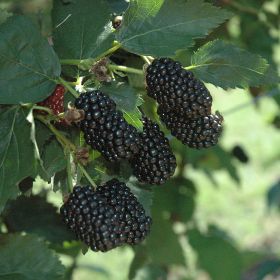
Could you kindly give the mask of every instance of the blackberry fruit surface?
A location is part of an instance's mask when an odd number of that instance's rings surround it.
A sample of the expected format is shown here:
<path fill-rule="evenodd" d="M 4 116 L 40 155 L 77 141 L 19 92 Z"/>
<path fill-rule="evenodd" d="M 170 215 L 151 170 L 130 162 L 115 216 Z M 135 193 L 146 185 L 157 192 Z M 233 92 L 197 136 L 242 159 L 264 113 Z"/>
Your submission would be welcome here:
<path fill-rule="evenodd" d="M 143 132 L 140 137 L 141 141 L 139 153 L 130 161 L 134 174 L 140 182 L 151 184 L 155 184 L 159 185 L 165 183 L 174 173 L 176 166 L 176 159 L 170 147 L 168 139 L 164 137 L 164 133 L 160 131 L 159 126 L 147 118 L 144 118 L 143 122 L 144 122 Z"/>
<path fill-rule="evenodd" d="M 208 90 L 203 83 L 194 77 L 193 73 L 184 69 L 180 63 L 168 58 L 159 58 L 161 59 L 156 59 L 147 67 L 146 82 L 148 95 L 156 100 L 160 105 L 165 107 L 165 110 L 180 110 L 180 114 L 190 118 L 196 118 L 202 116 L 208 116 L 211 112 L 212 98 Z"/>
<path fill-rule="evenodd" d="M 69 229 L 73 231 L 78 239 L 82 241 L 94 251 L 100 251 L 105 252 L 117 247 L 125 244 L 136 245 L 143 241 L 149 233 L 152 221 L 150 217 L 145 214 L 145 210 L 134 195 L 126 185 L 116 179 L 112 179 L 102 186 L 97 187 L 96 192 L 89 186 L 76 186 L 66 202 L 62 206 L 60 210 L 63 220 Z"/>
<path fill-rule="evenodd" d="M 116 110 L 116 105 L 114 101 L 99 91 L 93 91 L 82 95 L 76 100 L 75 104 L 76 108 L 81 109 L 85 111 L 85 119 L 81 121 L 80 126 L 81 129 L 84 133 L 85 142 L 94 149 L 98 150 L 107 160 L 113 162 L 122 159 L 128 159 L 138 152 L 139 146 L 139 135 L 136 128 L 127 123 L 120 111 Z"/>
<path fill-rule="evenodd" d="M 171 134 L 181 141 L 183 144 L 187 145 L 191 148 L 195 148 L 197 149 L 204 148 L 208 148 L 217 144 L 222 131 L 223 118 L 218 112 L 215 114 L 210 114 L 206 116 L 194 119 L 190 119 L 183 116 L 174 111 L 165 111 L 164 107 L 158 106 L 158 114 L 161 120 L 171 132 Z"/>
<path fill-rule="evenodd" d="M 116 105 L 114 101 L 106 95 L 100 91 L 99 90 L 89 91 L 91 92 L 82 93 L 75 101 L 75 107 L 78 109 L 84 110 L 85 114 L 85 120 L 89 121 L 94 120 L 100 122 L 104 122 L 104 118 L 110 113 L 116 110 Z"/>

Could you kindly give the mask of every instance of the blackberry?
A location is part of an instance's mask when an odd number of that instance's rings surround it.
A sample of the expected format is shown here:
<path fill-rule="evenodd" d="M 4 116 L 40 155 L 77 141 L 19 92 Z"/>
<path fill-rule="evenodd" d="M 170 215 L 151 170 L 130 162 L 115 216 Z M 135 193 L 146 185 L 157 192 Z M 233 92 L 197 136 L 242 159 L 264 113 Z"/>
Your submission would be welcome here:
<path fill-rule="evenodd" d="M 147 92 L 149 96 L 157 100 L 160 105 L 165 107 L 165 110 L 180 110 L 180 113 L 190 118 L 196 118 L 202 116 L 208 116 L 211 112 L 212 98 L 208 90 L 203 83 L 194 77 L 193 73 L 184 69 L 180 63 L 168 58 L 161 58 L 159 59 L 155 59 L 148 67 L 146 76 Z"/>
<path fill-rule="evenodd" d="M 160 131 L 159 127 L 157 124 L 146 118 L 144 118 L 144 125 L 143 132 L 140 137 L 141 139 L 140 149 L 139 153 L 135 155 L 130 162 L 131 162 L 133 173 L 137 178 L 140 182 L 144 182 L 150 184 L 157 184 L 157 185 L 165 183 L 174 173 L 176 166 L 176 159 L 170 147 L 168 139 L 164 137 L 164 133 Z"/>
<path fill-rule="evenodd" d="M 85 112 L 85 120 L 89 121 L 93 120 L 97 121 L 101 123 L 104 122 L 104 118 L 107 114 L 116 110 L 116 105 L 114 101 L 106 95 L 100 91 L 99 90 L 95 90 L 93 91 L 87 92 L 80 95 L 75 101 L 75 107 L 78 109 L 84 110 Z"/>
<path fill-rule="evenodd" d="M 94 149 L 98 150 L 108 161 L 116 161 L 122 159 L 127 159 L 131 158 L 133 154 L 137 153 L 139 148 L 139 135 L 136 128 L 127 123 L 120 111 L 116 110 L 116 103 L 100 91 L 93 91 L 82 95 L 76 100 L 75 105 L 77 108 L 85 111 L 85 119 L 81 121 L 80 126 L 81 129 L 84 133 L 85 142 Z"/>
<path fill-rule="evenodd" d="M 96 192 L 89 186 L 75 186 L 67 201 L 62 206 L 60 210 L 63 220 L 70 230 L 76 234 L 77 239 L 82 241 L 94 251 L 100 251 L 105 252 L 117 247 L 125 244 L 136 245 L 143 241 L 149 233 L 152 221 L 150 217 L 146 215 L 143 207 L 125 184 L 113 178 L 102 186 L 97 187 Z"/>
<path fill-rule="evenodd" d="M 165 111 L 164 107 L 158 106 L 158 114 L 162 121 L 171 132 L 171 134 L 181 141 L 182 143 L 187 145 L 192 148 L 196 148 L 198 149 L 203 148 L 207 148 L 216 145 L 220 136 L 222 131 L 222 127 L 223 117 L 217 112 L 213 114 L 195 119 L 190 119 L 183 116 L 174 111 Z"/>

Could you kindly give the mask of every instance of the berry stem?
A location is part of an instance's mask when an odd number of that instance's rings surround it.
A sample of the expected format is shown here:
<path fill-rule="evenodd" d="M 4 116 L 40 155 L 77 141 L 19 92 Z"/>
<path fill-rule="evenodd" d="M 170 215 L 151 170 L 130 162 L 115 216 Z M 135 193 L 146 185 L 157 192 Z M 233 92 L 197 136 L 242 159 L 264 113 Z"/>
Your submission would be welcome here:
<path fill-rule="evenodd" d="M 151 62 L 147 56 L 141 56 L 144 61 L 149 65 L 151 64 Z"/>
<path fill-rule="evenodd" d="M 36 115 L 36 118 L 43 123 L 53 132 L 57 139 L 61 144 L 63 147 L 63 148 L 67 147 L 71 150 L 75 152 L 76 150 L 76 148 L 74 144 L 69 140 L 61 133 L 46 119 L 42 116 L 38 115 Z"/>
<path fill-rule="evenodd" d="M 136 74 L 141 75 L 143 75 L 143 70 L 138 69 L 124 66 L 120 65 L 112 65 L 112 64 L 107 67 L 112 71 L 116 70 L 128 73 Z"/>
<path fill-rule="evenodd" d="M 85 60 L 73 59 L 64 59 L 60 60 L 60 63 L 64 65 L 75 65 L 84 70 L 89 69 L 94 63 L 107 56 L 113 53 L 119 49 L 122 45 L 120 44 L 122 43 L 116 42 L 114 46 L 98 56 L 94 58 L 84 59 Z"/>
<path fill-rule="evenodd" d="M 78 166 L 82 172 L 89 182 L 94 188 L 97 188 L 97 186 L 93 180 L 92 180 L 91 176 L 87 173 L 86 169 L 81 165 L 83 164 L 78 163 Z"/>
<path fill-rule="evenodd" d="M 189 70 L 194 69 L 200 66 L 203 66 L 201 65 L 191 65 L 183 68 L 186 70 Z"/>
<path fill-rule="evenodd" d="M 60 83 L 68 90 L 69 90 L 70 93 L 76 98 L 80 97 L 79 96 L 79 94 L 70 86 L 68 82 L 63 79 L 64 78 L 59 77 L 58 82 L 59 83 Z"/>
<path fill-rule="evenodd" d="M 103 53 L 95 58 L 94 57 L 94 61 L 97 61 L 103 58 L 104 57 L 109 55 L 115 52 L 116 51 L 122 46 L 121 43 L 117 42 L 116 42 L 114 46 Z"/>
<path fill-rule="evenodd" d="M 71 167 L 71 154 L 69 150 L 67 149 L 66 148 L 65 152 L 67 160 L 67 167 L 66 165 L 67 171 L 67 178 L 69 190 L 69 192 L 72 192 L 73 188 L 72 172 Z"/>
<path fill-rule="evenodd" d="M 72 176 L 71 167 L 71 151 L 76 153 L 76 149 L 75 145 L 62 134 L 47 120 L 41 116 L 36 116 L 36 118 L 46 125 L 49 129 L 53 132 L 57 139 L 66 151 L 67 159 L 67 176 L 69 187 L 73 188 Z M 78 166 L 84 175 L 93 187 L 95 188 L 97 187 L 93 180 L 92 179 L 83 166 L 79 163 L 77 163 Z"/>
<path fill-rule="evenodd" d="M 53 114 L 52 110 L 46 107 L 36 105 L 29 103 L 31 104 L 22 104 L 23 107 L 26 107 L 30 109 L 44 111 L 51 115 L 53 115 Z"/>

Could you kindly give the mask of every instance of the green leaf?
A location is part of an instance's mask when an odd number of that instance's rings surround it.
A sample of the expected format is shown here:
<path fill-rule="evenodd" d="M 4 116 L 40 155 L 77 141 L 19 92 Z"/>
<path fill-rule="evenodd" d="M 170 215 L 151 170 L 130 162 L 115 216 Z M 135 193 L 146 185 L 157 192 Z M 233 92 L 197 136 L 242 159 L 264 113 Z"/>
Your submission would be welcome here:
<path fill-rule="evenodd" d="M 42 179 L 49 182 L 54 175 L 58 172 L 66 168 L 66 159 L 63 148 L 49 129 L 43 124 L 39 121 L 35 121 L 36 140 L 40 154 L 41 164 L 39 171 L 39 174 Z"/>
<path fill-rule="evenodd" d="M 127 10 L 128 4 L 128 2 L 124 0 L 106 0 L 108 3 L 112 11 L 113 12 L 119 14 L 121 14 L 126 8 Z"/>
<path fill-rule="evenodd" d="M 70 241 L 75 239 L 74 235 L 69 231 L 68 231 L 56 209 L 53 205 L 47 202 L 45 198 L 38 196 L 24 197 L 26 196 L 19 196 L 16 201 L 11 201 L 8 205 L 7 210 L 4 211 L 4 220 L 10 232 L 19 232 L 23 231 L 29 233 L 38 235 L 46 239 L 51 242 L 58 243 L 62 243 L 66 240 Z"/>
<path fill-rule="evenodd" d="M 220 280 L 224 280 L 226 275 L 226 280 L 232 280 L 241 279 L 241 255 L 237 250 L 231 243 L 224 239 L 218 236 L 212 235 L 204 235 L 195 229 L 187 232 L 187 236 L 190 243 L 198 255 L 198 261 L 202 269 L 207 271 L 211 277 L 211 279 Z"/>
<path fill-rule="evenodd" d="M 271 186 L 268 191 L 266 197 L 267 202 L 267 206 L 270 208 L 276 207 L 276 208 L 280 209 L 280 179 L 279 182 L 276 183 Z"/>
<path fill-rule="evenodd" d="M 220 40 L 216 40 L 206 44 L 195 53 L 192 57 L 192 66 L 195 68 L 191 69 L 198 78 L 204 81 L 226 89 L 231 88 L 245 88 L 251 86 L 255 86 L 278 83 L 280 80 L 276 73 L 270 68 L 266 60 L 259 56 L 248 52 L 233 45 Z"/>
<path fill-rule="evenodd" d="M 273 98 L 278 106 L 280 107 L 280 88 L 276 88 L 272 89 L 271 91 L 269 91 L 268 95 L 274 96 L 273 97 Z"/>
<path fill-rule="evenodd" d="M 146 247 L 144 245 L 140 245 L 133 248 L 134 250 L 134 257 L 130 265 L 128 279 L 130 280 L 134 279 L 138 270 L 145 265 L 148 261 L 148 256 L 146 251 Z"/>
<path fill-rule="evenodd" d="M 86 0 L 72 1 L 66 4 L 59 0 L 55 0 L 52 14 L 54 31 L 53 37 L 54 43 L 54 47 L 60 58 L 65 59 L 86 59 L 92 57 L 96 57 L 111 47 L 114 40 L 110 20 L 110 10 L 107 3 L 101 0 Z"/>
<path fill-rule="evenodd" d="M 103 163 L 97 160 L 95 160 L 91 162 L 85 167 L 84 167 L 87 172 L 96 184 L 100 184 L 102 176 L 106 171 L 105 167 L 101 164 Z M 89 182 L 85 176 L 83 176 L 80 181 L 80 184 L 84 184 L 88 185 L 89 183 Z"/>
<path fill-rule="evenodd" d="M 132 0 L 130 5 L 124 16 L 123 22 L 116 36 L 118 41 L 122 43 L 123 47 L 132 52 L 140 54 L 159 56 L 171 56 L 179 49 L 184 49 L 193 45 L 193 39 L 205 37 L 212 29 L 216 27 L 230 17 L 230 13 L 219 8 L 213 6 L 200 0 L 192 0 L 186 1 L 180 0 L 176 1 L 170 0 L 155 0 L 151 1 L 145 0 Z"/>
<path fill-rule="evenodd" d="M 0 25 L 6 21 L 11 15 L 12 17 L 12 13 L 9 13 L 8 11 L 1 9 L 0 10 Z"/>
<path fill-rule="evenodd" d="M 241 37 L 242 44 L 248 51 L 259 54 L 271 62 L 273 62 L 274 45 L 277 44 L 277 38 L 271 36 L 270 28 L 267 23 L 267 21 L 263 22 L 259 21 L 254 19 L 256 19 L 255 15 L 250 15 L 247 13 L 242 13 L 240 16 L 240 28 L 242 31 L 240 35 Z M 252 3 L 249 5 L 251 6 L 254 4 Z"/>
<path fill-rule="evenodd" d="M 240 180 L 238 172 L 235 161 L 230 152 L 225 150 L 219 145 L 215 146 L 206 150 L 195 151 L 190 149 L 188 152 L 188 162 L 192 164 L 195 168 L 199 168 L 205 171 L 208 175 L 213 175 L 213 170 L 219 170 L 223 169 L 227 171 L 234 181 L 235 180 L 239 184 Z"/>
<path fill-rule="evenodd" d="M 113 83 L 103 85 L 101 89 L 103 92 L 107 94 L 116 102 L 118 109 L 122 110 L 133 111 L 138 105 L 142 103 L 142 100 L 140 96 L 136 94 L 136 92 L 129 84 L 122 82 L 111 82 Z"/>
<path fill-rule="evenodd" d="M 146 250 L 152 260 L 155 264 L 167 265 L 174 264 L 185 265 L 185 261 L 182 247 L 181 246 L 178 237 L 173 230 L 171 223 L 167 220 L 158 218 L 153 220 L 153 224 L 151 230 L 150 236 L 147 238 L 146 245 Z"/>
<path fill-rule="evenodd" d="M 59 190 L 61 191 L 63 195 L 69 193 L 67 177 L 67 170 L 65 169 L 56 173 L 55 172 L 53 183 L 53 188 L 54 192 L 58 191 Z"/>
<path fill-rule="evenodd" d="M 123 82 L 114 82 L 104 86 L 100 89 L 109 95 L 116 103 L 118 109 L 122 111 L 127 122 L 134 126 L 140 130 L 142 130 L 143 126 L 141 119 L 142 119 L 142 115 L 137 107 L 141 105 L 143 101 L 142 97 L 138 94 L 135 89 L 128 84 Z"/>
<path fill-rule="evenodd" d="M 136 275 L 134 279 L 135 280 L 154 279 L 167 280 L 167 274 L 165 270 L 159 266 L 153 265 L 154 264 L 150 264 L 148 265 L 147 265 L 138 270 Z"/>
<path fill-rule="evenodd" d="M 136 186 L 136 184 L 132 182 L 130 182 L 126 184 L 131 190 L 132 193 L 136 196 L 138 200 L 143 206 L 145 210 L 147 216 L 151 214 L 151 209 L 153 201 L 153 194 L 151 191 L 142 189 Z"/>
<path fill-rule="evenodd" d="M 0 143 L 0 211 L 1 211 L 7 200 L 17 197 L 19 191 L 17 185 L 20 181 L 26 177 L 36 175 L 36 162 L 33 144 L 30 139 L 30 133 L 31 125 L 26 119 L 28 112 L 18 106 L 14 106 L 10 107 L 4 107 L 0 108 L 0 132 L 1 136 Z"/>
<path fill-rule="evenodd" d="M 27 18 L 23 16 L 11 16 L 5 23 L 0 26 L 0 78 L 0 104 L 35 103 L 44 99 L 53 92 L 56 85 L 54 81 L 60 74 L 60 65 L 57 57 L 47 40 L 42 37 L 37 27 Z"/>
<path fill-rule="evenodd" d="M 192 216 L 194 212 L 195 205 L 194 198 L 194 190 L 193 192 L 194 187 L 192 182 L 186 179 L 182 178 L 176 178 L 172 179 L 162 186 L 155 189 L 154 194 L 154 205 L 156 209 L 156 214 L 162 214 L 159 212 L 167 212 L 171 215 L 171 219 L 177 221 L 187 222 Z"/>
<path fill-rule="evenodd" d="M 44 170 L 47 176 L 47 177 L 44 178 L 47 179 L 48 182 L 54 174 L 66 168 L 66 158 L 63 150 L 61 146 L 56 139 L 53 139 L 47 143 L 44 147 L 44 149 L 42 152 L 41 157 L 43 164 Z"/>
<path fill-rule="evenodd" d="M 29 235 L 22 236 L 18 234 L 4 234 L 0 236 L 0 278 L 3 280 L 38 280 L 36 279 L 45 280 L 61 280 L 65 269 L 56 255 L 50 250 L 46 246 L 42 241 L 38 240 L 35 236 Z"/>

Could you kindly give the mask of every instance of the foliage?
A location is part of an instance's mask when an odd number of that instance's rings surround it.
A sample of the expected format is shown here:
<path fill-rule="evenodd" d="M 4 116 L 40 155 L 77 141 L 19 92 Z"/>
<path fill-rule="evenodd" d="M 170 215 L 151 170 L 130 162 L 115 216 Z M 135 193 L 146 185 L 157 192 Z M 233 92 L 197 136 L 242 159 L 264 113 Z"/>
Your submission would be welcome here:
<path fill-rule="evenodd" d="M 77 155 L 78 149 L 87 147 L 79 130 L 75 124 L 66 127 L 55 123 L 62 116 L 55 116 L 45 109 L 44 115 L 37 110 L 42 110 L 36 103 L 50 96 L 57 84 L 61 84 L 67 89 L 65 105 L 73 105 L 74 98 L 87 89 L 101 89 L 114 100 L 128 122 L 141 131 L 142 127 L 141 116 L 143 111 L 157 121 L 156 106 L 146 95 L 144 80 L 145 70 L 152 57 L 174 57 L 179 60 L 202 81 L 224 89 L 261 87 L 261 91 L 269 91 L 279 106 L 279 77 L 275 69 L 271 44 L 275 41 L 268 31 L 277 29 L 277 22 L 272 14 L 261 5 L 256 6 L 256 1 L 216 1 L 190 0 L 131 0 L 128 6 L 126 1 L 102 0 L 84 0 L 78 1 L 54 0 L 52 11 L 47 22 L 52 22 L 48 29 L 48 39 L 43 31 L 38 15 L 13 15 L 13 6 L 5 10 L 0 9 L 0 132 L 0 210 L 1 214 L 0 259 L 0 279 L 62 279 L 66 275 L 70 280 L 75 269 L 77 256 L 84 248 L 62 224 L 56 206 L 49 203 L 44 193 L 28 195 L 18 187 L 25 178 L 40 178 L 50 184 L 47 193 L 55 193 L 56 197 L 67 195 L 74 183 L 90 184 L 104 182 L 112 177 L 117 177 L 126 182 L 144 206 L 145 210 L 152 215 L 154 221 L 150 237 L 141 245 L 135 248 L 134 255 L 129 274 L 129 279 L 167 279 L 175 266 L 187 270 L 184 241 L 188 243 L 197 256 L 197 267 L 207 272 L 212 279 L 241 279 L 244 255 L 222 231 L 209 229 L 207 233 L 201 231 L 196 222 L 196 186 L 185 171 L 187 165 L 202 171 L 213 181 L 212 170 L 226 170 L 236 183 L 240 182 L 234 158 L 230 151 L 220 145 L 208 150 L 196 151 L 185 148 L 174 139 L 170 139 L 177 158 L 178 168 L 173 178 L 163 186 L 155 187 L 138 184 L 125 163 L 117 164 L 108 163 L 95 151 L 90 151 L 86 167 Z M 268 194 L 268 204 L 279 206 L 279 183 L 273 186 Z M 246 29 L 237 36 L 230 32 L 231 17 L 239 17 L 240 27 Z M 95 63 L 105 58 L 107 62 L 106 69 L 99 69 L 107 79 L 105 83 L 94 69 Z M 68 255 L 73 261 L 73 266 L 66 271 L 58 258 L 58 254 Z M 111 20 L 114 12 L 123 15 L 122 25 L 117 29 L 112 28 Z M 270 272 L 279 267 L 279 260 L 270 263 L 273 268 L 264 270 Z M 258 9 L 262 10 L 268 20 L 264 21 L 259 15 Z"/>

